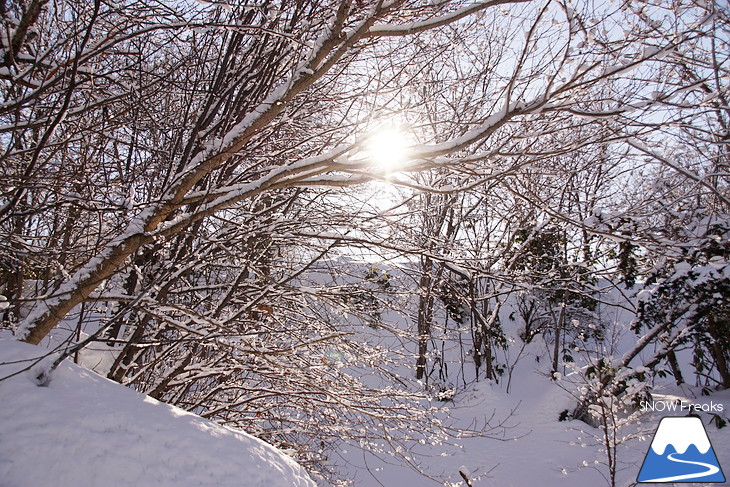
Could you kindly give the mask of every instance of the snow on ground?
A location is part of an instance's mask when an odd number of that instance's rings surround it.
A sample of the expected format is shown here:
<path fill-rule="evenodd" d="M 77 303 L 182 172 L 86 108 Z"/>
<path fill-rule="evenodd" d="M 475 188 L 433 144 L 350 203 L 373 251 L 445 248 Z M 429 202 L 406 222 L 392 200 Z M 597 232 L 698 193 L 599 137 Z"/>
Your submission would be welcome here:
<path fill-rule="evenodd" d="M 42 367 L 0 381 L 0 486 L 9 487 L 154 485 L 159 486 L 315 486 L 300 466 L 271 446 L 248 435 L 218 425 L 125 388 L 65 361 L 52 375 L 47 387 L 38 386 L 34 378 Z M 535 362 L 533 354 L 528 354 L 518 365 L 509 395 L 500 384 L 478 382 L 447 404 L 453 424 L 465 427 L 495 414 L 492 425 L 516 407 L 503 440 L 486 438 L 463 438 L 454 445 L 420 445 L 414 448 L 414 464 L 439 480 L 430 480 L 392 458 L 365 454 L 354 447 L 340 453 L 350 462 L 348 472 L 356 487 L 448 485 L 464 486 L 459 471 L 467 473 L 474 487 L 497 485 L 505 487 L 536 486 L 576 487 L 608 485 L 603 476 L 607 470 L 596 439 L 601 432 L 579 422 L 556 422 L 559 412 L 573 405 L 570 396 L 539 373 L 546 365 Z M 644 440 L 633 439 L 620 447 L 618 486 L 633 486 L 657 425 L 663 416 L 684 414 L 654 411 L 642 418 Z M 29 365 L 28 359 L 40 355 L 42 349 L 10 340 L 0 340 L 0 378 Z M 702 398 L 692 387 L 668 388 L 654 397 L 657 401 L 682 399 L 692 403 L 723 405 L 725 418 L 730 411 L 730 390 Z M 710 423 L 710 415 L 701 415 L 724 474 L 730 470 L 730 427 L 718 429 Z"/>
<path fill-rule="evenodd" d="M 217 425 L 185 411 L 159 402 L 103 378 L 71 363 L 64 362 L 51 374 L 48 386 L 39 386 L 35 378 L 42 369 L 37 366 L 0 382 L 0 487 L 100 486 L 154 486 L 158 487 L 217 486 L 314 487 L 314 483 L 297 463 L 275 448 L 247 434 Z M 39 356 L 46 350 L 11 340 L 0 340 L 0 380 L 31 364 L 28 360 Z"/>
<path fill-rule="evenodd" d="M 438 444 L 412 442 L 404 447 L 405 462 L 397 456 L 364 452 L 355 444 L 347 445 L 339 453 L 354 487 L 434 486 L 465 487 L 461 472 L 467 473 L 473 487 L 499 486 L 504 487 L 601 487 L 609 485 L 607 459 L 602 450 L 602 431 L 579 421 L 559 421 L 562 412 L 573 410 L 577 400 L 563 389 L 574 390 L 571 376 L 563 377 L 560 384 L 549 380 L 551 345 L 538 337 L 524 349 L 524 353 L 516 363 L 508 393 L 506 373 L 498 383 L 484 381 L 474 382 L 473 363 L 465 362 L 463 375 L 469 386 L 451 377 L 459 391 L 453 401 L 441 402 L 435 400 L 423 406 L 449 407 L 449 411 L 439 416 L 446 424 L 455 428 L 482 429 L 485 437 L 463 438 Z M 689 410 L 670 412 L 657 410 L 645 414 L 619 431 L 619 437 L 628 436 L 618 447 L 616 487 L 634 486 L 655 431 L 662 417 L 687 415 Z M 604 347 L 607 356 L 619 357 L 636 344 L 636 335 L 627 328 L 634 315 L 613 305 L 600 308 L 601 319 L 607 326 Z M 730 418 L 730 390 L 703 397 L 699 388 L 674 386 L 670 376 L 655 385 L 654 398 L 657 402 L 683 400 L 688 404 L 724 404 L 720 417 Z M 700 413 L 725 475 L 730 471 L 730 425 L 719 430 L 712 422 L 711 414 Z M 508 363 L 513 364 L 523 344 L 518 334 L 519 323 L 509 318 L 514 306 L 506 302 L 500 320 L 509 339 L 510 346 Z M 382 319 L 389 325 L 406 329 L 410 325 L 397 311 L 383 310 Z M 446 360 L 451 360 L 452 371 L 458 370 L 459 343 L 453 339 L 446 346 Z M 397 372 L 403 377 L 413 376 L 413 360 L 408 360 Z M 378 336 L 384 348 L 398 348 L 397 342 L 389 343 L 386 334 Z M 504 430 L 484 428 L 486 419 L 492 427 L 502 421 L 509 427 Z M 683 367 L 689 377 L 691 357 L 684 357 Z M 387 269 L 394 282 L 400 275 L 397 270 Z M 621 296 L 604 296 L 604 301 L 621 301 Z M 585 357 L 576 352 L 574 359 L 584 361 Z M 393 450 L 391 446 L 382 444 L 383 451 Z M 644 358 L 640 354 L 636 365 Z"/>
<path fill-rule="evenodd" d="M 577 487 L 609 485 L 605 454 L 600 451 L 601 431 L 578 421 L 557 421 L 561 412 L 574 406 L 574 398 L 545 377 L 549 364 L 535 362 L 534 355 L 542 353 L 534 347 L 531 351 L 518 364 L 510 393 L 505 393 L 503 385 L 483 381 L 475 384 L 446 405 L 450 408 L 449 417 L 453 425 L 467 427 L 494 414 L 491 425 L 509 416 L 506 424 L 513 426 L 504 431 L 504 439 L 482 438 L 466 438 L 456 441 L 456 445 L 427 445 L 414 449 L 412 462 L 434 479 L 429 479 L 391 458 L 364 453 L 352 447 L 346 457 L 351 464 L 350 471 L 357 487 L 428 486 L 446 485 L 456 487 L 466 486 L 458 471 L 468 472 L 473 487 Z M 689 412 L 678 410 L 673 412 L 661 411 L 648 412 L 640 418 L 641 423 L 632 423 L 620 430 L 620 435 L 637 435 L 618 446 L 617 486 L 626 487 L 636 485 L 636 479 L 658 424 L 663 416 L 685 416 Z M 723 405 L 722 418 L 730 417 L 730 391 L 722 391 L 709 396 L 702 396 L 699 390 L 691 387 L 661 386 L 662 393 L 657 392 L 654 401 L 685 400 L 686 404 Z M 719 430 L 712 422 L 710 413 L 699 413 L 726 477 L 730 470 L 730 425 Z M 694 486 L 707 485 L 701 483 L 683 483 L 676 486 Z"/>
<path fill-rule="evenodd" d="M 128 390 L 75 365 L 64 363 L 57 369 L 47 387 L 38 387 L 28 372 L 0 382 L 0 487 L 20 487 L 121 485 L 190 486 L 315 486 L 295 462 L 265 443 Z M 440 416 L 449 427 L 478 428 L 505 420 L 508 429 L 483 430 L 490 437 L 463 438 L 440 444 L 412 442 L 403 453 L 415 467 L 433 478 L 422 476 L 397 457 L 363 452 L 357 444 L 345 445 L 332 457 L 339 457 L 339 468 L 355 487 L 444 486 L 461 487 L 465 485 L 460 472 L 469 477 L 473 487 L 564 487 L 607 486 L 608 471 L 600 443 L 601 431 L 578 421 L 559 422 L 558 416 L 575 405 L 575 399 L 548 378 L 548 344 L 537 339 L 525 349 L 513 372 L 509 393 L 504 375 L 499 383 L 475 382 L 470 362 L 464 365 L 463 379 L 454 380 L 459 390 L 454 400 L 423 405 L 450 408 Z M 619 445 L 617 487 L 633 486 L 661 417 L 686 415 L 688 410 L 655 410 L 621 430 L 619 435 L 636 435 Z M 670 376 L 653 388 L 654 400 L 721 406 L 720 417 L 730 418 L 730 390 L 703 397 L 699 388 L 674 385 Z M 603 321 L 617 324 L 606 340 L 615 348 L 610 355 L 617 356 L 635 344 L 636 336 L 626 330 L 632 316 L 613 309 L 603 311 Z M 708 412 L 700 415 L 725 476 L 730 476 L 730 425 L 718 430 Z M 105 374 L 112 356 L 106 345 L 96 342 L 79 354 L 84 365 Z M 42 349 L 8 340 L 0 340 L 0 364 L 39 355 Z M 405 345 L 374 327 L 363 326 L 368 340 L 396 351 Z M 401 314 L 385 309 L 381 315 L 385 323 L 406 328 L 409 324 Z M 512 342 L 508 363 L 513 363 L 521 346 L 514 323 L 506 331 Z M 27 365 L 22 363 L 0 366 L 0 379 Z M 396 372 L 406 377 L 414 373 L 410 358 Z M 688 377 L 690 356 L 678 355 Z M 509 311 L 506 307 L 501 322 L 510 326 Z M 564 376 L 561 382 L 570 389 L 570 377 Z M 381 445 L 386 453 L 393 445 Z"/>

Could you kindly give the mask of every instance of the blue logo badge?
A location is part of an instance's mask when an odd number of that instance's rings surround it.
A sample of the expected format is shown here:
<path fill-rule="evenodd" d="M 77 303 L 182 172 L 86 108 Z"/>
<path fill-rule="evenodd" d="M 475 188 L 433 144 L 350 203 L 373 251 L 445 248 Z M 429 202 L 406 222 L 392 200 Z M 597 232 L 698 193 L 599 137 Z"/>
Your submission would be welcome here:
<path fill-rule="evenodd" d="M 648 451 L 637 479 L 638 483 L 662 483 L 666 482 L 687 483 L 697 482 L 708 483 L 721 483 L 726 481 L 701 419 L 693 416 L 686 417 L 665 417 L 661 421 Z"/>

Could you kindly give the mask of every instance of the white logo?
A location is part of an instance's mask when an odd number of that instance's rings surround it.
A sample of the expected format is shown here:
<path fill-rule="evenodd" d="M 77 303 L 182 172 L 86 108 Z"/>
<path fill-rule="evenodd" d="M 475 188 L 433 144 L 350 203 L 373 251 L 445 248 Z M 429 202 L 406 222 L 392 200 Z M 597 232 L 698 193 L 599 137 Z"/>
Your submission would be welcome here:
<path fill-rule="evenodd" d="M 638 483 L 657 483 L 670 482 L 685 483 L 700 481 L 704 483 L 720 483 L 725 482 L 725 478 L 702 422 L 699 417 L 691 416 L 685 417 L 666 417 L 662 419 L 649 449 L 637 479 Z"/>

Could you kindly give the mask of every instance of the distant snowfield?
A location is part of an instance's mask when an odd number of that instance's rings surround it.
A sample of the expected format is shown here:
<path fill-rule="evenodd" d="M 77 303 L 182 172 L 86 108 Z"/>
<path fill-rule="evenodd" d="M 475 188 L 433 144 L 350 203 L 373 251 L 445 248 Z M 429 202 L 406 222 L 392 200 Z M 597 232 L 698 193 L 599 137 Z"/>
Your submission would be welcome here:
<path fill-rule="evenodd" d="M 164 404 L 107 380 L 78 366 L 64 361 L 53 373 L 48 386 L 38 386 L 29 370 L 0 382 L 0 487 L 110 486 L 130 486 L 185 487 L 192 486 L 311 487 L 316 486 L 301 466 L 277 449 L 249 435 L 215 424 L 177 408 Z M 28 366 L 27 359 L 39 356 L 44 349 L 10 340 L 0 340 L 0 379 Z"/>

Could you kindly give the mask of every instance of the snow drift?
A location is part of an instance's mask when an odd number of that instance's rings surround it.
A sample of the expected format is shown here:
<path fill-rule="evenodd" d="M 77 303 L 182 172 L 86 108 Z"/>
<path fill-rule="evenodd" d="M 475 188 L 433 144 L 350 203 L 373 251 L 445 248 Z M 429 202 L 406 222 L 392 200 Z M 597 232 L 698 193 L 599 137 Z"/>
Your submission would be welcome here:
<path fill-rule="evenodd" d="M 26 371 L 0 382 L 0 484 L 5 487 L 72 485 L 76 487 L 105 485 L 110 486 L 148 485 L 178 487 L 209 485 L 223 486 L 311 487 L 315 485 L 300 465 L 272 446 L 249 435 L 212 423 L 197 416 L 137 393 L 66 361 L 53 372 L 47 387 L 39 386 L 35 378 L 40 370 Z M 27 367 L 32 359 L 48 351 L 11 340 L 0 340 L 0 380 Z"/>

